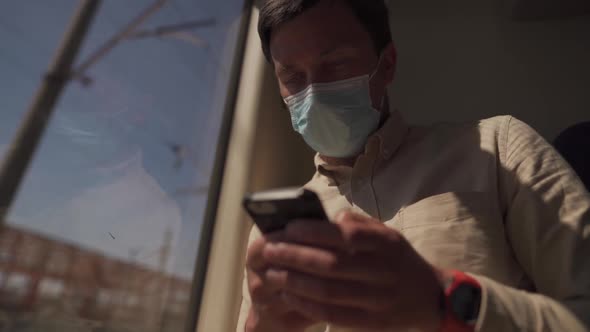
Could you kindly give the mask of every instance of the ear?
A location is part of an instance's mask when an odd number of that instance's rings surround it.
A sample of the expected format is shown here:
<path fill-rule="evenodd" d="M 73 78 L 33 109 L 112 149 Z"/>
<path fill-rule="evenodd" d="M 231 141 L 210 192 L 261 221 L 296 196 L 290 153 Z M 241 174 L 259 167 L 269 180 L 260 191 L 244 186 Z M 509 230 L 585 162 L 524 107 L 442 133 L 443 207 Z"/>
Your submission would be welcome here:
<path fill-rule="evenodd" d="M 384 49 L 382 55 L 383 59 L 384 73 L 384 78 L 387 85 L 391 84 L 393 81 L 395 76 L 397 63 L 397 51 L 392 41 Z"/>

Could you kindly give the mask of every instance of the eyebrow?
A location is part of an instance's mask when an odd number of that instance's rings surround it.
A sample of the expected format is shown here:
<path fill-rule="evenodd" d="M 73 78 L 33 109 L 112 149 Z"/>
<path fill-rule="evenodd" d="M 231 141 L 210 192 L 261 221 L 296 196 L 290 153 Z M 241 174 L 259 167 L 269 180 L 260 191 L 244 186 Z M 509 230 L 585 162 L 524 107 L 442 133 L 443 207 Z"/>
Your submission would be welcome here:
<path fill-rule="evenodd" d="M 351 54 L 358 54 L 358 48 L 350 46 L 337 46 L 325 50 L 320 53 L 320 57 L 325 58 L 323 57 L 327 57 L 337 54 L 335 55 L 342 53 L 350 55 Z"/>

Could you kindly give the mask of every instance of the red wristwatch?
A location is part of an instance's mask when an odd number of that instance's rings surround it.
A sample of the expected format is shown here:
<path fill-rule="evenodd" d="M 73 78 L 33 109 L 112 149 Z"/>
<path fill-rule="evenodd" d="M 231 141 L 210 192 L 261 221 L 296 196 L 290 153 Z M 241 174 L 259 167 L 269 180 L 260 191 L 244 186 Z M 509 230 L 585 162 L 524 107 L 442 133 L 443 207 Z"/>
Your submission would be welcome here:
<path fill-rule="evenodd" d="M 452 277 L 445 286 L 444 295 L 441 301 L 441 307 L 443 314 L 443 319 L 440 332 L 473 332 L 478 318 L 481 301 L 481 285 L 472 277 L 460 271 L 451 271 Z"/>

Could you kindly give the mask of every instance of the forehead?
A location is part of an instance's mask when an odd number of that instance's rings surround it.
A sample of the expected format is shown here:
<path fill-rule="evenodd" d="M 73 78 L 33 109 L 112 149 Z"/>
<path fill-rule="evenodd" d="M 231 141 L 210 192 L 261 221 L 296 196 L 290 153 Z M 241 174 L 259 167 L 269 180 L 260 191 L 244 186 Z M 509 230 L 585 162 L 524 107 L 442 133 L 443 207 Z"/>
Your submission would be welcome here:
<path fill-rule="evenodd" d="M 271 53 L 274 61 L 280 63 L 287 64 L 304 61 L 313 61 L 330 53 L 339 53 L 335 51 L 341 48 L 348 49 L 354 48 L 369 53 L 374 51 L 370 35 L 349 7 L 341 1 L 333 0 L 325 0 L 302 14 L 278 27 L 272 34 L 270 44 Z"/>

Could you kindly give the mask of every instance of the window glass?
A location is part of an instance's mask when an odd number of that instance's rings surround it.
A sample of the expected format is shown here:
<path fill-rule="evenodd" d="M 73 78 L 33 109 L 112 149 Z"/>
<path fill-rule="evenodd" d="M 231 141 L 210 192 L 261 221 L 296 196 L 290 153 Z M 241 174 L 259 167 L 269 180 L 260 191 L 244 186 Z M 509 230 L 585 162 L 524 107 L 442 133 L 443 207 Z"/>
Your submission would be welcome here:
<path fill-rule="evenodd" d="M 224 107 L 230 94 L 230 72 L 236 58 L 244 0 L 209 1 L 193 0 L 168 0 L 155 10 L 132 33 L 68 84 L 22 184 L 0 236 L 0 331 L 180 331 L 186 321 L 194 266 Z M 0 87 L 4 93 L 0 101 L 0 152 L 5 151 L 13 136 L 79 2 L 74 0 L 0 2 Z M 80 65 L 103 44 L 155 2 L 151 1 L 111 1 L 103 1 L 77 61 Z"/>

